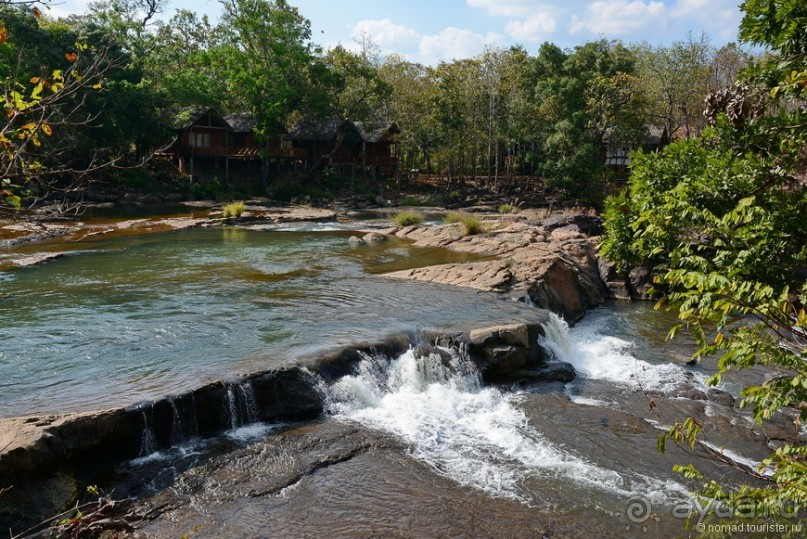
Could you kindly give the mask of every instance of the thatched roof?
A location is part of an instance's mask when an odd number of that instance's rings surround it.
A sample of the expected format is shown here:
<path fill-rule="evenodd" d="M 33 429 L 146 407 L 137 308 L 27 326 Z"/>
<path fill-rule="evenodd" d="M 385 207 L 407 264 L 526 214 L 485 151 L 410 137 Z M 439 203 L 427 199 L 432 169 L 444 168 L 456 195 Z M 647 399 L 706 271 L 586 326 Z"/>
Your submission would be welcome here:
<path fill-rule="evenodd" d="M 391 122 L 354 122 L 354 123 L 362 135 L 362 137 L 365 142 L 376 143 L 389 138 L 391 136 L 400 132 L 400 131 L 396 124 Z"/>
<path fill-rule="evenodd" d="M 174 123 L 178 129 L 185 129 L 197 124 L 209 124 L 214 127 L 226 128 L 230 127 L 225 120 L 211 107 L 206 109 L 186 109 L 180 112 L 176 117 Z M 208 122 L 203 122 L 204 118 L 209 115 Z"/>
<path fill-rule="evenodd" d="M 647 125 L 643 127 L 645 131 L 640 143 L 643 146 L 658 146 L 668 141 L 668 138 L 666 128 L 662 126 Z M 601 141 L 605 144 L 611 143 L 611 139 L 614 134 L 614 128 L 609 128 L 605 130 Z"/>
<path fill-rule="evenodd" d="M 225 116 L 223 119 L 230 127 L 234 133 L 247 133 L 253 130 L 257 122 L 253 115 L 248 113 L 242 113 L 240 114 L 233 114 Z"/>
<path fill-rule="evenodd" d="M 373 143 L 380 142 L 389 136 L 399 132 L 398 128 L 394 123 L 364 122 L 353 122 L 336 118 L 332 118 L 315 123 L 300 122 L 291 129 L 288 136 L 293 141 L 326 141 L 335 139 L 340 128 L 353 133 L 362 141 Z"/>

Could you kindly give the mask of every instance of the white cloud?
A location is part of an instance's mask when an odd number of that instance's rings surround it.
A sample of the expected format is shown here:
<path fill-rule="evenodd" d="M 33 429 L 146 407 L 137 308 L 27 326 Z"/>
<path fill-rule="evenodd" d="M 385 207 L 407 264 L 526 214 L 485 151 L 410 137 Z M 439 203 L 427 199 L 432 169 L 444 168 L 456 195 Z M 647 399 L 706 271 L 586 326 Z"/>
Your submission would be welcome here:
<path fill-rule="evenodd" d="M 383 49 L 406 50 L 417 46 L 420 40 L 420 36 L 415 30 L 402 25 L 396 24 L 388 19 L 383 19 L 379 20 L 362 20 L 352 27 L 352 35 L 356 37 L 366 34 L 371 36 L 372 40 Z"/>
<path fill-rule="evenodd" d="M 482 52 L 485 46 L 499 44 L 504 42 L 503 36 L 492 32 L 483 35 L 467 29 L 452 27 L 445 28 L 437 34 L 421 34 L 409 27 L 395 23 L 388 19 L 364 20 L 351 27 L 352 37 L 358 38 L 363 34 L 369 35 L 372 41 L 380 47 L 382 54 L 398 53 L 410 60 L 430 65 L 436 64 L 442 61 L 472 57 Z M 349 49 L 357 49 L 357 46 L 349 45 Z"/>
<path fill-rule="evenodd" d="M 656 1 L 645 2 L 641 0 L 599 0 L 588 5 L 586 9 L 586 15 L 582 18 L 573 15 L 569 32 L 573 34 L 584 30 L 595 34 L 614 35 L 631 32 L 648 26 L 653 23 L 661 22 L 669 13 L 664 3 Z"/>
<path fill-rule="evenodd" d="M 492 32 L 485 35 L 478 34 L 469 30 L 452 27 L 447 27 L 438 34 L 422 36 L 419 49 L 421 60 L 427 64 L 434 64 L 440 61 L 449 61 L 455 59 L 467 58 L 481 53 L 486 45 L 494 45 L 502 42 L 503 36 Z"/>
<path fill-rule="evenodd" d="M 557 25 L 557 21 L 553 13 L 548 10 L 543 11 L 533 14 L 528 18 L 523 20 L 512 20 L 506 26 L 506 33 L 515 39 L 526 42 L 536 42 L 547 38 L 547 35 L 555 31 Z"/>

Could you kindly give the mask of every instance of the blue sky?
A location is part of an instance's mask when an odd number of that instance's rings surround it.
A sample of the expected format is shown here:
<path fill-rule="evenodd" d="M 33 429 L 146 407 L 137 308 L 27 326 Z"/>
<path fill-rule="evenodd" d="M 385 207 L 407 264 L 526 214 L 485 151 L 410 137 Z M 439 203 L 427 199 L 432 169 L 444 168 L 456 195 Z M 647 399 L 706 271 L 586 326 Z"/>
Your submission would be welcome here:
<path fill-rule="evenodd" d="M 739 0 L 395 0 L 288 0 L 312 23 L 313 41 L 328 48 L 338 44 L 353 46 L 357 36 L 367 32 L 385 54 L 396 52 L 410 60 L 432 65 L 444 61 L 477 55 L 486 45 L 505 47 L 519 43 L 533 54 L 542 42 L 549 41 L 564 47 L 571 47 L 599 38 L 619 38 L 627 42 L 647 41 L 652 44 L 667 44 L 686 37 L 690 31 L 697 36 L 704 30 L 716 46 L 735 40 L 740 19 Z M 176 9 L 183 8 L 206 13 L 215 19 L 220 11 L 218 0 L 169 0 L 165 18 Z M 85 11 L 86 0 L 53 0 L 52 13 L 56 15 Z"/>

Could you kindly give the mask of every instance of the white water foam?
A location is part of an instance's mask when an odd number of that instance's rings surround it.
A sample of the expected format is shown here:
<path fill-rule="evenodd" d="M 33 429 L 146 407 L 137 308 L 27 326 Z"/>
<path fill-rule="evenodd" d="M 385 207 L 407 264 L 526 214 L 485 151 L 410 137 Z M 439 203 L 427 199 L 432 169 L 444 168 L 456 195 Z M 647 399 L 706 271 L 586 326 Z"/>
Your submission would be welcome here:
<path fill-rule="evenodd" d="M 595 320 L 580 325 L 570 330 L 564 320 L 551 313 L 549 320 L 544 326 L 546 336 L 540 339 L 540 344 L 551 351 L 556 360 L 565 361 L 573 365 L 579 376 L 590 379 L 605 380 L 624 385 L 636 386 L 648 389 L 671 392 L 683 385 L 691 385 L 693 377 L 686 369 L 673 364 L 651 364 L 632 355 L 633 343 L 602 333 L 602 325 Z"/>
<path fill-rule="evenodd" d="M 462 485 L 474 487 L 493 495 L 530 503 L 536 501 L 524 486 L 524 480 L 531 477 L 557 478 L 623 496 L 640 494 L 661 502 L 670 498 L 671 492 L 685 497 L 686 489 L 677 483 L 660 481 L 645 477 L 625 478 L 615 471 L 598 466 L 551 444 L 528 421 L 525 414 L 514 405 L 519 396 L 506 394 L 494 387 L 483 387 L 478 372 L 463 350 L 440 349 L 438 353 L 418 357 L 412 349 L 397 358 L 392 359 L 377 355 L 363 357 L 356 375 L 343 377 L 330 388 L 329 411 L 339 418 L 356 421 L 367 426 L 395 434 L 411 444 L 413 456 L 429 465 L 437 472 Z"/>

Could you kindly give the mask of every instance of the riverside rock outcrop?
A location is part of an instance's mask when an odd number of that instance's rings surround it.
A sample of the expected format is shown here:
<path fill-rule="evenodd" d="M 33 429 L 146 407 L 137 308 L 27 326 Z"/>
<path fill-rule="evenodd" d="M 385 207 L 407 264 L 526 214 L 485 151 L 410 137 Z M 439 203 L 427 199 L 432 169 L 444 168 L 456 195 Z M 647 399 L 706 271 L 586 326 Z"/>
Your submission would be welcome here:
<path fill-rule="evenodd" d="M 462 224 L 458 223 L 424 227 L 410 227 L 388 232 L 413 241 L 415 246 L 428 247 L 439 247 L 486 256 L 491 259 L 458 264 L 447 264 L 394 272 L 385 275 L 395 278 L 411 279 L 472 288 L 482 291 L 506 294 L 560 314 L 569 322 L 580 320 L 588 308 L 604 302 L 609 296 L 609 291 L 601 277 L 596 242 L 601 226 L 600 218 L 578 215 L 552 217 L 535 223 L 527 220 L 495 219 L 487 221 L 488 232 L 477 235 L 466 235 Z"/>
<path fill-rule="evenodd" d="M 445 354 L 448 347 L 465 350 L 486 383 L 534 383 L 546 381 L 570 381 L 575 375 L 571 365 L 552 361 L 539 342 L 549 315 L 548 311 L 534 310 L 523 320 L 462 332 L 391 336 L 382 342 L 349 347 L 301 360 L 295 365 L 251 375 L 240 381 L 211 383 L 187 393 L 132 407 L 96 412 L 0 419 L 0 487 L 10 487 L 15 493 L 0 505 L 0 525 L 17 528 L 53 514 L 76 499 L 85 484 L 123 461 L 165 449 L 193 437 L 208 437 L 251 422 L 282 422 L 314 419 L 323 413 L 328 385 L 347 375 L 354 374 L 360 361 L 375 353 L 395 358 L 414 345 L 420 353 Z"/>

